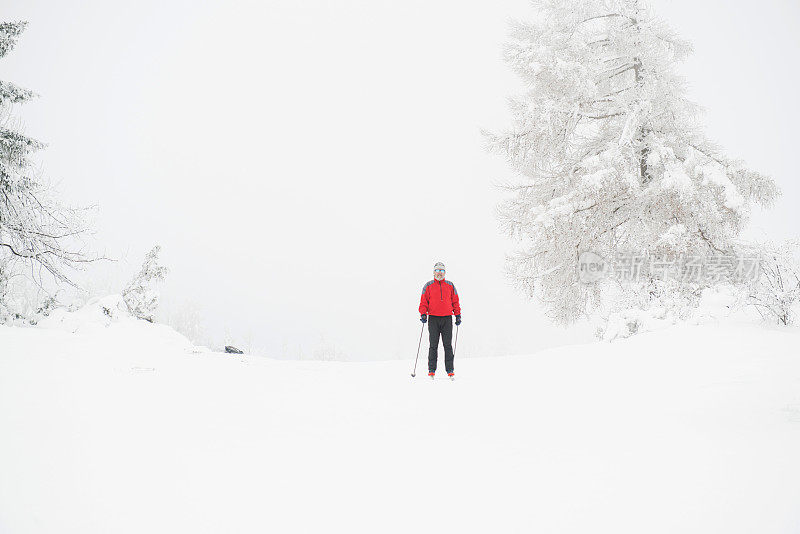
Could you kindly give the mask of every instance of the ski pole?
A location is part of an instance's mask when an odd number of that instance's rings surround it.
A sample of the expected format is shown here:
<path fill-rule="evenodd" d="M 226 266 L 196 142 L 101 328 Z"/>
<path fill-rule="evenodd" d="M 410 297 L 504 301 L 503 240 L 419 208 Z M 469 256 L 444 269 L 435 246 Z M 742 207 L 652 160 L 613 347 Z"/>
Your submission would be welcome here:
<path fill-rule="evenodd" d="M 421 345 L 421 341 L 425 326 L 425 324 L 423 323 L 419 341 L 417 355 L 415 361 L 414 368 L 411 374 L 412 377 L 415 377 L 416 368 L 419 354 L 419 352 Z"/>
<path fill-rule="evenodd" d="M 454 347 L 453 352 L 454 357 L 455 355 L 457 346 L 458 332 L 459 327 L 460 326 L 456 325 L 456 334 Z"/>

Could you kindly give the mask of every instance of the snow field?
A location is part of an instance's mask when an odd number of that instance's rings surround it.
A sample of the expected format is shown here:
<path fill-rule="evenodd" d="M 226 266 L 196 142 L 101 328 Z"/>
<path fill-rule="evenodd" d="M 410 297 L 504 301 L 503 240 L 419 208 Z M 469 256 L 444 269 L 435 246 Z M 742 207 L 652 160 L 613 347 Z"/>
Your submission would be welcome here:
<path fill-rule="evenodd" d="M 457 381 L 409 376 L 413 361 L 365 363 L 293 362 L 193 351 L 190 344 L 165 326 L 123 321 L 104 327 L 61 329 L 0 327 L 0 529 L 1 533 L 254 532 L 510 532 L 787 533 L 800 531 L 800 367 L 797 331 L 738 326 L 678 326 L 616 342 L 564 347 L 526 356 L 456 360 Z"/>

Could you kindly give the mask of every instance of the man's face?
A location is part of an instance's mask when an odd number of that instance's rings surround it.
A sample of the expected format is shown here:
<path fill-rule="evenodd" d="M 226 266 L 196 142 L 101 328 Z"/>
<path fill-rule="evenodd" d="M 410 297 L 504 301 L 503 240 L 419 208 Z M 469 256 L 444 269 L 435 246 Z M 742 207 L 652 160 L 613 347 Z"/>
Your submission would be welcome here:
<path fill-rule="evenodd" d="M 435 279 L 440 281 L 444 279 L 445 275 L 445 270 L 443 269 L 435 269 L 434 271 L 434 275 Z"/>

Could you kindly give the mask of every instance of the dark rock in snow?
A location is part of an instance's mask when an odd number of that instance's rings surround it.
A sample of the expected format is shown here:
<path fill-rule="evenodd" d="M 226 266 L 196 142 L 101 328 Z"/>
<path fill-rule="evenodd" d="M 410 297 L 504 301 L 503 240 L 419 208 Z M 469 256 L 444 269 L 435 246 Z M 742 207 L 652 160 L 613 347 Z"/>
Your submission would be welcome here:
<path fill-rule="evenodd" d="M 239 354 L 243 354 L 243 351 L 235 347 L 231 346 L 225 346 L 225 351 L 226 353 Z"/>

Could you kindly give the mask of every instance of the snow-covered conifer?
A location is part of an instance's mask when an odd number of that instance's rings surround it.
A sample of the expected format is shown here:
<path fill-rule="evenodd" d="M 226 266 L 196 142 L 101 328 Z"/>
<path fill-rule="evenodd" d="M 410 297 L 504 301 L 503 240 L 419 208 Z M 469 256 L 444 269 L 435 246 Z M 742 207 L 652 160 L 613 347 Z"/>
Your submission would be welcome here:
<path fill-rule="evenodd" d="M 123 292 L 122 296 L 129 310 L 135 317 L 153 322 L 155 312 L 158 306 L 159 294 L 155 287 L 157 281 L 163 280 L 168 271 L 166 267 L 159 265 L 158 255 L 161 247 L 157 244 L 146 256 L 141 270 L 131 281 Z"/>
<path fill-rule="evenodd" d="M 753 202 L 766 207 L 779 195 L 773 180 L 728 157 L 702 133 L 698 118 L 699 108 L 686 98 L 686 85 L 675 69 L 692 49 L 640 0 L 542 0 L 535 2 L 539 15 L 535 22 L 513 24 L 504 59 L 523 80 L 527 91 L 509 100 L 514 123 L 506 132 L 486 133 L 489 149 L 505 156 L 518 177 L 505 185 L 510 194 L 498 209 L 503 232 L 522 241 L 522 248 L 508 259 L 509 274 L 519 287 L 542 301 L 553 319 L 568 324 L 604 301 L 613 283 L 608 279 L 592 285 L 580 283 L 577 268 L 579 254 L 588 250 L 610 260 L 622 249 L 660 255 L 727 253 L 745 224 Z M 658 281 L 646 280 L 623 290 L 658 295 Z M 682 289 L 695 294 L 698 288 L 685 283 Z"/>
<path fill-rule="evenodd" d="M 35 171 L 31 158 L 32 153 L 43 148 L 44 144 L 23 134 L 17 120 L 13 119 L 11 112 L 13 106 L 27 101 L 36 96 L 34 92 L 5 81 L 0 81 L 0 261 L 8 260 L 5 264 L 6 271 L 25 270 L 39 276 L 38 282 L 41 286 L 41 271 L 49 272 L 57 282 L 65 282 L 74 285 L 64 272 L 63 267 L 77 267 L 79 263 L 90 261 L 82 251 L 69 250 L 68 241 L 87 231 L 79 209 L 64 207 L 54 199 L 50 188 Z M 0 59 L 12 50 L 25 27 L 25 22 L 0 22 Z"/>

